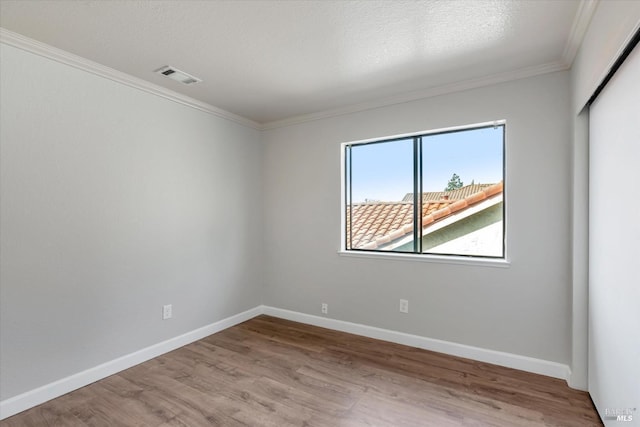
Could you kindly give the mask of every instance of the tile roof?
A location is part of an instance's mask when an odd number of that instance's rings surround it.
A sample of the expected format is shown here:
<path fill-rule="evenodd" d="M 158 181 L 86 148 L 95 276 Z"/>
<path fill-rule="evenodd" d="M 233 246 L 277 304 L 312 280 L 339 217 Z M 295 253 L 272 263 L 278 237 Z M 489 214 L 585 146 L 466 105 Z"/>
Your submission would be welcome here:
<path fill-rule="evenodd" d="M 448 200 L 458 200 L 463 199 L 479 191 L 494 185 L 495 184 L 471 184 L 455 190 L 435 192 L 423 192 L 423 203 L 427 201 L 440 200 L 448 196 Z M 404 202 L 413 202 L 413 193 L 407 193 L 402 200 Z"/>
<path fill-rule="evenodd" d="M 392 202 L 358 203 L 352 205 L 353 212 L 352 225 L 346 220 L 347 248 L 354 249 L 374 249 L 409 234 L 413 233 L 413 202 Z M 495 184 L 476 184 L 483 187 L 461 199 L 444 199 L 427 201 L 423 202 L 422 211 L 422 221 L 423 229 L 440 220 L 450 215 L 461 211 L 488 198 L 503 193 L 503 182 Z M 347 218 L 350 214 L 351 207 L 347 207 Z M 350 245 L 351 236 L 354 244 Z"/>

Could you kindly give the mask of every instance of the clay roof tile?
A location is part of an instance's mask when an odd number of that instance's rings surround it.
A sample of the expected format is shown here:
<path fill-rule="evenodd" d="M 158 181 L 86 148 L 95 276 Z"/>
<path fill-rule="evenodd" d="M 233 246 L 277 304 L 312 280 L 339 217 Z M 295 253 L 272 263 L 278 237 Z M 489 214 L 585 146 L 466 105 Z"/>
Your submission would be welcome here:
<path fill-rule="evenodd" d="M 347 247 L 357 249 L 375 249 L 381 245 L 402 237 L 413 232 L 413 203 L 404 202 L 370 202 L 354 204 L 346 209 L 347 218 L 352 214 L 352 225 L 347 220 Z M 463 210 L 489 197 L 495 196 L 503 191 L 503 182 L 495 184 L 477 184 L 473 186 L 463 187 L 467 193 L 461 192 L 465 197 L 456 199 L 423 201 L 422 218 L 422 224 L 424 228 L 455 213 Z M 468 187 L 478 191 L 468 195 Z M 353 243 L 349 242 L 349 236 L 353 237 Z"/>

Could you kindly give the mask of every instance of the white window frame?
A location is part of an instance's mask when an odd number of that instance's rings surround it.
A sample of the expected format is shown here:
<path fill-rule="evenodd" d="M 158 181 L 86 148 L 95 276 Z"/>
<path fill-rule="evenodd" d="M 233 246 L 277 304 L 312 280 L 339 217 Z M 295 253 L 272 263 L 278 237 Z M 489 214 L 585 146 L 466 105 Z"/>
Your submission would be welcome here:
<path fill-rule="evenodd" d="M 345 257 L 377 259 L 399 261 L 409 261 L 432 262 L 446 264 L 456 264 L 505 268 L 510 266 L 510 260 L 508 256 L 508 241 L 507 236 L 509 223 L 508 219 L 507 190 L 506 180 L 507 174 L 507 132 L 506 119 L 494 121 L 414 132 L 403 134 L 372 138 L 363 140 L 344 142 L 340 143 L 340 168 L 341 172 L 340 179 L 340 214 L 341 222 L 338 254 Z M 388 251 L 351 250 L 346 248 L 346 184 L 345 150 L 347 146 L 402 139 L 476 129 L 491 126 L 504 126 L 503 153 L 503 180 L 504 184 L 503 193 L 504 206 L 503 213 L 503 258 L 493 257 L 456 255 L 441 255 L 425 253 L 407 253 Z"/>

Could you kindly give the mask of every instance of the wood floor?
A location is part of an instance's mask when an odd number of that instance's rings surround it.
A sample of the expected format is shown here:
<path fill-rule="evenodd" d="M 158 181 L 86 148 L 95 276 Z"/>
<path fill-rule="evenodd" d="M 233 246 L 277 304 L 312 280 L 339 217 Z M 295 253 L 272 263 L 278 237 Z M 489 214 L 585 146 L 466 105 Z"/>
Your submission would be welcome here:
<path fill-rule="evenodd" d="M 296 323 L 265 316 L 259 317 L 134 367 L 0 422 L 0 426 L 204 426 L 213 425 L 236 426 L 439 426 L 597 426 L 602 425 L 587 393 L 572 390 L 561 380 Z"/>

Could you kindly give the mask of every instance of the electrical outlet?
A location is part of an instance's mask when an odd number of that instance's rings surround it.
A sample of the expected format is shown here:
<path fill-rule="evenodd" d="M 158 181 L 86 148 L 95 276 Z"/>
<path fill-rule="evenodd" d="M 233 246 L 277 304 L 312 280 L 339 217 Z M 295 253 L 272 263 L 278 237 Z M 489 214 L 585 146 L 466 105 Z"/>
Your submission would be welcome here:
<path fill-rule="evenodd" d="M 170 304 L 163 306 L 163 320 L 166 320 L 172 318 L 172 305 Z"/>
<path fill-rule="evenodd" d="M 408 313 L 409 309 L 409 304 L 408 300 L 404 299 L 400 299 L 399 307 L 399 311 L 403 313 Z"/>
<path fill-rule="evenodd" d="M 328 304 L 324 303 L 322 303 L 321 310 L 322 314 L 327 314 L 328 312 Z"/>

